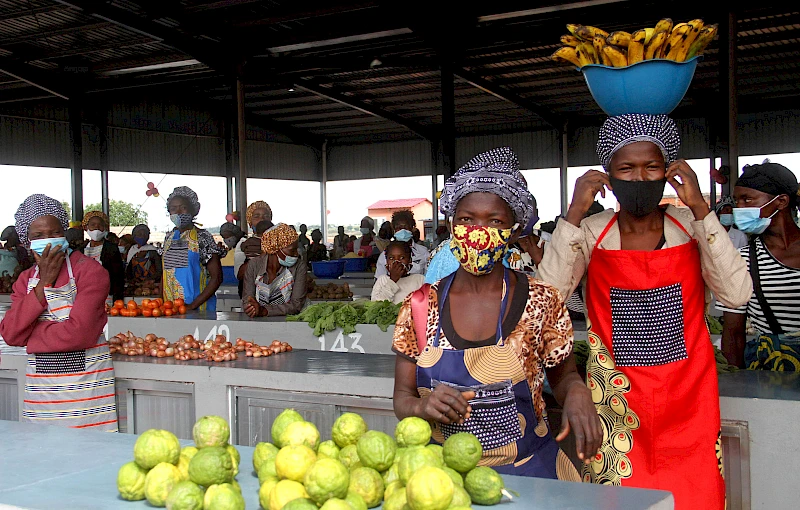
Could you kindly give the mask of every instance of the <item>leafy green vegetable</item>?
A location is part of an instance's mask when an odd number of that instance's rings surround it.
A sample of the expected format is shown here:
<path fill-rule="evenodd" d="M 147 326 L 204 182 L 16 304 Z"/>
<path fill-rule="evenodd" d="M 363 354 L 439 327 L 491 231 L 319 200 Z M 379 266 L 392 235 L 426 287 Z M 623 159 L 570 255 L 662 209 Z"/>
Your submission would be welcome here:
<path fill-rule="evenodd" d="M 361 300 L 352 302 L 329 302 L 313 304 L 307 307 L 300 313 L 296 315 L 287 316 L 286 320 L 293 322 L 307 322 L 314 331 L 314 336 L 320 336 L 327 331 L 332 331 L 338 327 L 342 329 L 344 334 L 355 333 L 357 324 L 375 324 L 383 331 L 387 331 L 388 327 L 395 324 L 401 305 L 396 305 L 389 301 L 379 301 L 375 302 Z"/>

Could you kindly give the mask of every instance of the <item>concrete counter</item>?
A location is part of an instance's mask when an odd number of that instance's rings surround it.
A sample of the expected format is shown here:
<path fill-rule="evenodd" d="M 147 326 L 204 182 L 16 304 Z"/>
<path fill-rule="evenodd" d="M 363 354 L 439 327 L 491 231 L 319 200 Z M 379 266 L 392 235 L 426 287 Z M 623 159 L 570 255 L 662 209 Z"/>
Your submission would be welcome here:
<path fill-rule="evenodd" d="M 0 434 L 4 439 L 0 448 L 0 461 L 6 467 L 24 465 L 25 469 L 6 469 L 0 480 L 0 505 L 37 510 L 54 508 L 92 510 L 116 508 L 125 509 L 141 509 L 152 508 L 146 501 L 128 502 L 119 498 L 116 487 L 116 476 L 120 466 L 133 460 L 133 447 L 137 437 L 129 434 L 115 434 L 0 421 Z M 521 495 L 512 502 L 503 504 L 503 508 L 525 510 L 549 510 L 555 508 L 566 510 L 670 510 L 674 508 L 673 497 L 667 492 L 599 486 L 549 480 L 504 476 L 506 486 Z M 238 480 L 248 509 L 258 509 L 258 479 L 252 472 L 252 457 L 254 448 L 238 446 L 241 457 Z"/>

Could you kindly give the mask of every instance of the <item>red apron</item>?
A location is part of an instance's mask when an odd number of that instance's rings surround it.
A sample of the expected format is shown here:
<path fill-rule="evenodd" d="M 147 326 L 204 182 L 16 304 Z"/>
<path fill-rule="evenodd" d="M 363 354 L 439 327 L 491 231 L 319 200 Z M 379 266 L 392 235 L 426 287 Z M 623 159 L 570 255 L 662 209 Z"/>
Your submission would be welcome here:
<path fill-rule="evenodd" d="M 587 364 L 587 382 L 604 429 L 604 440 L 600 452 L 584 473 L 584 480 L 597 483 L 666 490 L 674 494 L 677 510 L 694 509 L 713 510 L 725 507 L 725 489 L 722 470 L 718 384 L 712 345 L 705 321 L 704 286 L 697 243 L 675 219 L 665 215 L 691 238 L 688 244 L 652 251 L 608 250 L 598 247 L 617 219 L 616 214 L 597 240 L 588 268 L 586 295 L 589 320 L 590 355 Z"/>

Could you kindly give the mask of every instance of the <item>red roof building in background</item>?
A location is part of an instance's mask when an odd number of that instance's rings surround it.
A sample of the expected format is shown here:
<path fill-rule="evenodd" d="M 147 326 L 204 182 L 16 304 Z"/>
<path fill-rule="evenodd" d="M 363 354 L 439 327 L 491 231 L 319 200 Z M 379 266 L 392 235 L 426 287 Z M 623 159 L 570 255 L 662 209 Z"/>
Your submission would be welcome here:
<path fill-rule="evenodd" d="M 400 210 L 410 210 L 413 212 L 417 227 L 421 234 L 421 239 L 425 238 L 424 220 L 428 220 L 432 219 L 432 202 L 426 198 L 409 198 L 407 199 L 381 200 L 373 204 L 368 207 L 368 215 L 375 220 L 375 231 L 377 232 L 384 221 L 390 221 L 393 213 Z"/>

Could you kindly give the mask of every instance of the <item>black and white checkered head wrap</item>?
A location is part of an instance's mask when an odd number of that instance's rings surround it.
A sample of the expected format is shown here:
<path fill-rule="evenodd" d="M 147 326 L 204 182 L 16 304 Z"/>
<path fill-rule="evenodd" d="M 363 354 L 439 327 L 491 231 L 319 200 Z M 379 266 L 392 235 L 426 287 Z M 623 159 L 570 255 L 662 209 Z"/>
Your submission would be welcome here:
<path fill-rule="evenodd" d="M 44 216 L 54 216 L 61 224 L 65 232 L 68 228 L 69 224 L 69 219 L 65 209 L 59 201 L 42 194 L 35 194 L 28 197 L 19 207 L 15 215 L 15 226 L 20 242 L 24 246 L 29 246 L 28 231 L 31 223 L 37 219 Z"/>
<path fill-rule="evenodd" d="M 603 167 L 607 170 L 613 155 L 624 146 L 637 142 L 644 141 L 651 142 L 658 146 L 664 157 L 667 166 L 677 159 L 680 142 L 680 134 L 675 122 L 669 117 L 665 115 L 631 114 L 626 114 L 608 118 L 601 127 L 597 144 L 597 154 Z"/>
<path fill-rule="evenodd" d="M 183 197 L 189 202 L 193 209 L 193 215 L 196 217 L 200 210 L 200 205 L 197 194 L 190 188 L 185 186 L 176 187 L 173 191 L 169 196 L 167 200 L 167 207 L 169 207 L 170 202 L 176 197 Z"/>
<path fill-rule="evenodd" d="M 476 156 L 456 172 L 451 178 L 446 181 L 440 200 L 440 211 L 449 218 L 455 214 L 457 203 L 469 193 L 478 192 L 494 193 L 507 202 L 514 213 L 515 221 L 521 225 L 526 225 L 534 210 L 534 200 L 526 185 L 525 180 L 520 171 L 517 157 L 511 148 L 507 147 L 493 149 Z"/>

